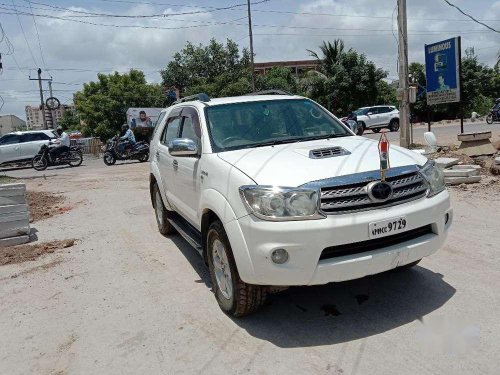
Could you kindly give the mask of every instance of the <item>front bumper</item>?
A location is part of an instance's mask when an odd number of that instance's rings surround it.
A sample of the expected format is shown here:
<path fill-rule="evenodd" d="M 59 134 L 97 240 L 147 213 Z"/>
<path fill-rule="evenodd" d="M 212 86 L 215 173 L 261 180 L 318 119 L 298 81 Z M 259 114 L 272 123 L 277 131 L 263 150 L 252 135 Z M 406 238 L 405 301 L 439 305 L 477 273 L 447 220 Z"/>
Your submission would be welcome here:
<path fill-rule="evenodd" d="M 224 225 L 231 244 L 241 279 L 246 282 L 252 284 L 286 286 L 324 284 L 330 282 L 350 280 L 386 271 L 396 267 L 410 263 L 436 252 L 443 244 L 452 221 L 452 213 L 448 192 L 445 191 L 431 198 L 424 198 L 404 204 L 376 210 L 338 215 L 329 215 L 326 219 L 305 221 L 271 222 L 258 219 L 251 214 Z M 409 230 L 431 225 L 433 232 L 398 244 L 356 254 L 341 256 L 320 260 L 321 252 L 328 247 L 369 240 L 368 231 L 369 223 L 406 215 Z M 279 248 L 287 249 L 290 259 L 284 264 L 276 264 L 271 261 L 271 252 Z"/>

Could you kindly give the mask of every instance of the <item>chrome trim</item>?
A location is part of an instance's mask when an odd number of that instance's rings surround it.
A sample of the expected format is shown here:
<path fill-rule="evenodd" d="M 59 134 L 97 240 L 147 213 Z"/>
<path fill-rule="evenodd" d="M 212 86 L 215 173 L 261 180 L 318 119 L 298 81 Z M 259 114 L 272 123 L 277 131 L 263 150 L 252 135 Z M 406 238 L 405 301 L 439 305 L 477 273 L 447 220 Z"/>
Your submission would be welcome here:
<path fill-rule="evenodd" d="M 168 146 L 169 153 L 173 156 L 181 157 L 198 156 L 198 147 L 195 141 L 191 139 L 187 138 L 176 138 L 169 141 Z"/>

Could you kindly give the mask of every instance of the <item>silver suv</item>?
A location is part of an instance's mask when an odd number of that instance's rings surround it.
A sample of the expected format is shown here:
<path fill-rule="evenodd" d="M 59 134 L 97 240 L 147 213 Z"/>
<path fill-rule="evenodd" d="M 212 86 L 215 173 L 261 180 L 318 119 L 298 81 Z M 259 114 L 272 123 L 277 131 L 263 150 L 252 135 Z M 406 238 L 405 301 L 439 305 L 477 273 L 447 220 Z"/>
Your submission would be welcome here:
<path fill-rule="evenodd" d="M 389 105 L 378 105 L 380 106 L 362 107 L 353 112 L 356 115 L 358 124 L 365 130 L 369 129 L 376 133 L 377 133 L 383 128 L 388 128 L 389 130 L 394 132 L 399 130 L 399 112 L 396 107 Z"/>

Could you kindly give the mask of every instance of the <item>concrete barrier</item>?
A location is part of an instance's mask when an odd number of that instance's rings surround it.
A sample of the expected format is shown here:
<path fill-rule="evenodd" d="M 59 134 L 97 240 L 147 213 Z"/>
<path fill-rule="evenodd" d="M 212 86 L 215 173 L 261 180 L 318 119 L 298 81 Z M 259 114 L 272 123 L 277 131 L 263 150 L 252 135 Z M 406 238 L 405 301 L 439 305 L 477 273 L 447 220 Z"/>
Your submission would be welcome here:
<path fill-rule="evenodd" d="M 29 222 L 29 212 L 26 200 L 26 189 L 25 184 L 5 184 L 0 186 L 0 247 L 11 246 L 29 242 L 29 235 L 30 231 Z"/>

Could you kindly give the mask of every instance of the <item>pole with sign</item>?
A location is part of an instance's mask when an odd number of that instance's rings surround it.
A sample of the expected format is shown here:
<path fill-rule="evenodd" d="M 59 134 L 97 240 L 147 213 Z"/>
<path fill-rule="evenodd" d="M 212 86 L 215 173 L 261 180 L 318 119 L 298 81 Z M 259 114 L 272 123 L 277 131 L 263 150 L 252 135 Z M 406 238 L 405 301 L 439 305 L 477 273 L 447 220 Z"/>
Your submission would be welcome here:
<path fill-rule="evenodd" d="M 459 102 L 461 110 L 461 131 L 463 134 L 463 112 L 461 100 L 461 41 L 460 37 L 455 37 L 425 46 L 425 57 L 427 89 L 427 104 L 432 105 Z"/>

